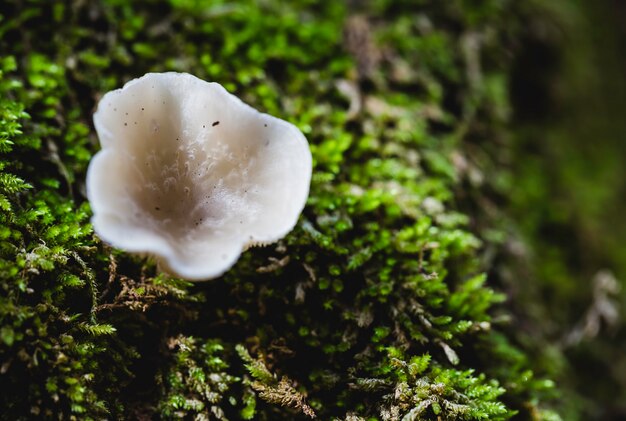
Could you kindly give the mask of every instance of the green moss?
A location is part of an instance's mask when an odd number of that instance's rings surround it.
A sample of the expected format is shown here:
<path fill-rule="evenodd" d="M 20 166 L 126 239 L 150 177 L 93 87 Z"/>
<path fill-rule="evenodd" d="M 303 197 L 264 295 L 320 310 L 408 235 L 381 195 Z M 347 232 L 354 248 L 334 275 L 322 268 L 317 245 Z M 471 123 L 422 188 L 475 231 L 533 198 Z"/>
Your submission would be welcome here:
<path fill-rule="evenodd" d="M 186 417 L 197 417 L 203 414 L 209 414 L 216 419 L 225 419 L 225 412 L 219 405 L 235 405 L 237 401 L 234 397 L 227 399 L 225 395 L 233 383 L 241 380 L 228 374 L 224 370 L 228 369 L 228 364 L 220 357 L 225 348 L 216 340 L 209 340 L 201 344 L 195 339 L 191 337 L 179 336 L 168 341 L 168 348 L 173 351 L 171 366 L 166 369 L 167 377 L 162 380 L 164 388 L 164 394 L 159 404 L 161 416 L 166 419 L 178 419 Z"/>
<path fill-rule="evenodd" d="M 411 3 L 379 1 L 355 11 L 340 2 L 160 2 L 146 1 L 60 4 L 8 2 L 1 8 L 0 47 L 7 54 L 2 63 L 0 127 L 2 230 L 0 234 L 2 390 L 0 398 L 7 417 L 24 418 L 34 415 L 85 418 L 133 418 L 141 416 L 270 419 L 298 417 L 392 419 L 507 419 L 515 415 L 540 418 L 549 383 L 529 382 L 532 373 L 525 356 L 502 333 L 493 312 L 505 297 L 489 286 L 482 257 L 486 243 L 469 230 L 469 217 L 458 211 L 456 201 L 464 178 L 458 158 L 466 134 L 476 135 L 484 124 L 494 123 L 489 136 L 498 136 L 502 129 L 508 67 L 504 64 L 475 66 L 481 55 L 468 46 L 468 34 L 475 34 L 489 57 L 505 57 L 510 29 L 506 21 L 518 22 L 515 6 L 506 2 L 424 2 L 417 12 Z M 83 181 L 89 158 L 98 149 L 90 118 L 99 95 L 146 71 L 182 70 L 220 83 L 252 105 L 296 124 L 308 137 L 315 162 L 310 198 L 296 229 L 277 245 L 249 250 L 222 279 L 195 285 L 161 276 L 151 261 L 109 249 L 92 234 Z M 337 86 L 344 82 L 362 97 L 359 114 L 349 112 L 350 101 Z"/>

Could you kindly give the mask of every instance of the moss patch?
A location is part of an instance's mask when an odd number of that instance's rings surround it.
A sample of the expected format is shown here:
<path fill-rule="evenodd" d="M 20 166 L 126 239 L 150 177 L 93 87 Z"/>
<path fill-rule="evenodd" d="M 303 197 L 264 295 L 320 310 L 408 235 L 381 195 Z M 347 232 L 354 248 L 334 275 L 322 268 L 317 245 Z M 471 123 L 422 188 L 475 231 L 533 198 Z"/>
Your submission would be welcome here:
<path fill-rule="evenodd" d="M 413 2 L 377 1 L 356 10 L 337 2 L 199 2 L 186 0 L 110 2 L 5 2 L 1 8 L 0 151 L 2 155 L 0 253 L 0 358 L 2 365 L 0 401 L 6 417 L 52 416 L 81 418 L 196 417 L 200 419 L 291 419 L 317 416 L 322 419 L 507 419 L 513 416 L 558 419 L 543 406 L 552 384 L 534 378 L 526 357 L 500 331 L 496 308 L 505 298 L 487 284 L 484 253 L 490 240 L 471 233 L 468 214 L 457 211 L 464 185 L 481 176 L 464 151 L 466 138 L 498 139 L 507 120 L 507 52 L 521 18 L 512 2 L 421 1 L 418 9 Z M 185 71 L 218 82 L 253 106 L 295 123 L 308 137 L 315 161 L 309 202 L 296 229 L 277 245 L 249 250 L 222 279 L 195 285 L 160 275 L 150 260 L 129 256 L 100 243 L 91 230 L 83 180 L 89 157 L 98 149 L 90 117 L 97 99 L 104 93 L 147 71 Z"/>

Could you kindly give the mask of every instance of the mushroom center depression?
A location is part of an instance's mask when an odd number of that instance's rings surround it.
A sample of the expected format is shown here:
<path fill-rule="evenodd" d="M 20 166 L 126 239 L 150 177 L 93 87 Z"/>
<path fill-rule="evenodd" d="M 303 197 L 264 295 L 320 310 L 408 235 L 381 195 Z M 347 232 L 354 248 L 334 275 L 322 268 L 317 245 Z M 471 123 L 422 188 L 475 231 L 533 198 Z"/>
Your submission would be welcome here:
<path fill-rule="evenodd" d="M 195 142 L 181 142 L 179 138 L 174 144 L 177 148 L 152 149 L 136 162 L 143 163 L 144 182 L 137 196 L 143 211 L 150 216 L 151 221 L 146 221 L 164 235 L 171 238 L 185 239 L 203 233 L 207 230 L 218 232 L 226 225 L 242 225 L 251 219 L 256 209 L 254 198 L 256 191 L 250 184 L 250 165 L 256 160 L 246 151 L 234 151 L 224 142 L 207 143 L 201 139 Z"/>

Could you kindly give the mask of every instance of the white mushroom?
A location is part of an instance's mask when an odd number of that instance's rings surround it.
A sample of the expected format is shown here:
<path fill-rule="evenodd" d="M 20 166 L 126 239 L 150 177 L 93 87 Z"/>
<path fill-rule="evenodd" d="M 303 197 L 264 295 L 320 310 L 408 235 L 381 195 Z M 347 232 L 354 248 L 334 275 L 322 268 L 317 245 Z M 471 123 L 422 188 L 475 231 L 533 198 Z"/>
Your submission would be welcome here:
<path fill-rule="evenodd" d="M 276 242 L 294 228 L 308 196 L 312 169 L 312 159 L 306 138 L 294 125 L 269 115 L 260 113 L 229 93 L 219 84 L 206 82 L 187 73 L 151 73 L 127 83 L 123 88 L 107 93 L 99 102 L 94 121 L 102 149 L 92 158 L 87 174 L 87 193 L 93 212 L 92 224 L 97 234 L 105 241 L 125 251 L 154 254 L 165 271 L 190 280 L 204 280 L 220 276 L 234 264 L 244 249 L 252 245 Z"/>

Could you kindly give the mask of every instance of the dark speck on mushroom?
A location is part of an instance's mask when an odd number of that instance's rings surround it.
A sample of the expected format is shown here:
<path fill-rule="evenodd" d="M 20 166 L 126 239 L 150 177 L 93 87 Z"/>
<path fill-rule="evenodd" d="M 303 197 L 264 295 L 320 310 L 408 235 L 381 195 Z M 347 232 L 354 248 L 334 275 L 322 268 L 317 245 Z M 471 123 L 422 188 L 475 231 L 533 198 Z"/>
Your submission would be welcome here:
<path fill-rule="evenodd" d="M 146 109 L 143 107 L 142 106 L 141 111 L 144 111 Z"/>
<path fill-rule="evenodd" d="M 267 124 L 264 124 L 264 127 L 267 127 Z"/>
<path fill-rule="evenodd" d="M 154 209 L 158 211 L 160 211 L 160 207 L 155 207 Z"/>
<path fill-rule="evenodd" d="M 204 125 L 201 127 L 205 128 L 207 126 Z"/>
<path fill-rule="evenodd" d="M 212 126 L 216 126 L 219 125 L 220 122 L 218 121 L 214 121 L 216 122 L 213 122 Z"/>
<path fill-rule="evenodd" d="M 128 123 L 126 122 L 125 121 L 124 126 L 128 126 Z"/>

